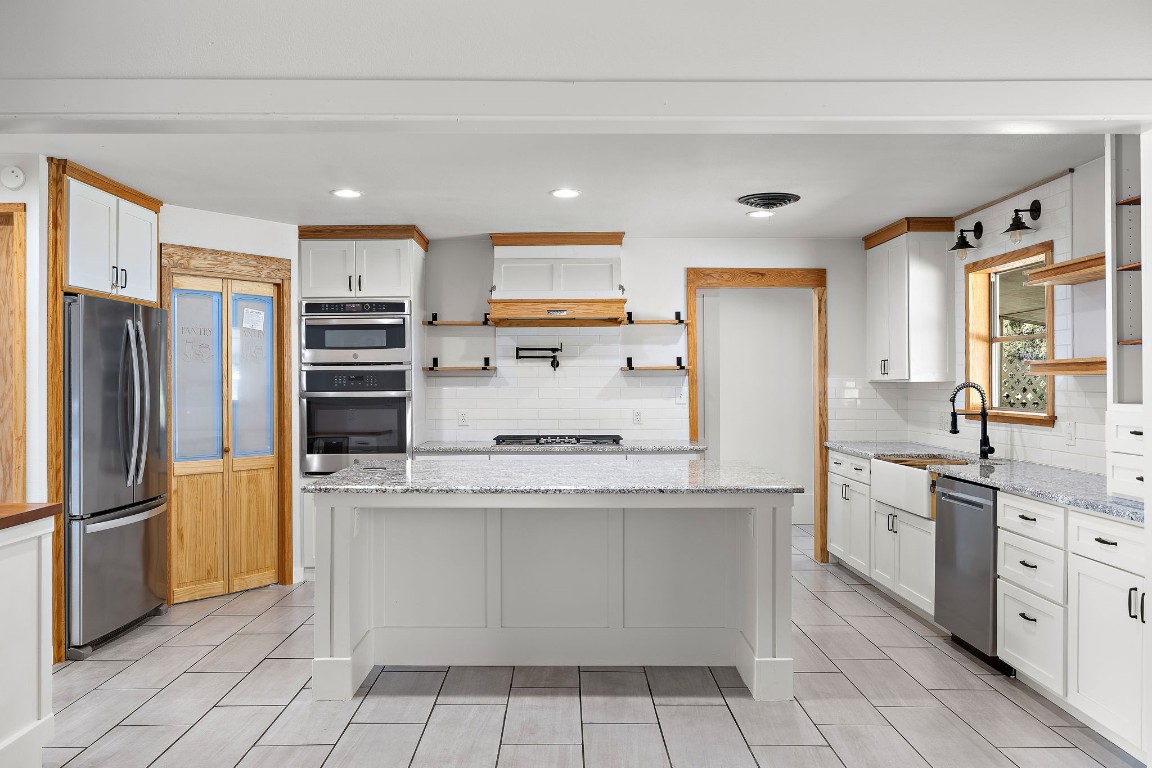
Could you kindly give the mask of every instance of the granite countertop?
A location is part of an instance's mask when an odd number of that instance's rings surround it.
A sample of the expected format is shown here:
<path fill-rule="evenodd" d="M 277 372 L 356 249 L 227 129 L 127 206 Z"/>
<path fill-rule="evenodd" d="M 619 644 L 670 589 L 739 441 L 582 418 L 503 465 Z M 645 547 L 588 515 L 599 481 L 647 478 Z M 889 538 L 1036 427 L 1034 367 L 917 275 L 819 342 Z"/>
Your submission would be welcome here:
<path fill-rule="evenodd" d="M 498 446 L 492 441 L 431 441 L 422 443 L 414 448 L 414 454 L 477 454 L 481 453 L 544 454 L 642 453 L 683 453 L 704 452 L 707 448 L 704 443 L 684 440 L 625 440 L 619 445 L 504 445 Z"/>
<path fill-rule="evenodd" d="M 944 475 L 993 487 L 1006 492 L 1090 511 L 1140 524 L 1144 524 L 1144 505 L 1140 502 L 1107 495 L 1105 475 L 1023 461 L 998 459 L 981 461 L 977 455 L 913 442 L 852 442 L 826 441 L 825 447 L 861 458 L 890 458 L 941 455 L 968 461 L 967 465 L 929 465 L 928 470 Z"/>
<path fill-rule="evenodd" d="M 636 462 L 599 461 L 592 457 L 558 457 L 528 464 L 496 462 L 442 461 L 431 462 L 409 461 L 380 462 L 342 470 L 307 484 L 301 489 L 307 493 L 377 493 L 482 494 L 686 494 L 802 493 L 803 487 L 759 466 L 741 462 L 723 462 L 685 457 L 682 461 Z"/>

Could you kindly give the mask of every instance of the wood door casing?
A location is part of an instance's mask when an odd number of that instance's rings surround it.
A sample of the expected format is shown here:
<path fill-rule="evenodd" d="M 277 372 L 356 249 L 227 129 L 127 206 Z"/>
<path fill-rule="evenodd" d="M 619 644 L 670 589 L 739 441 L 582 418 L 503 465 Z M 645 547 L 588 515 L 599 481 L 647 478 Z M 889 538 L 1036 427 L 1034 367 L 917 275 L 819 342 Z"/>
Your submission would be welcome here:
<path fill-rule="evenodd" d="M 173 460 L 170 511 L 170 602 L 176 603 L 263 586 L 279 580 L 279 508 L 278 441 L 274 434 L 272 455 L 235 458 L 232 453 L 232 295 L 239 294 L 275 297 L 275 284 L 190 275 L 174 275 L 171 288 L 209 291 L 221 295 L 220 341 L 221 357 L 221 458 L 182 462 Z M 279 326 L 275 314 L 268 332 L 274 339 Z M 273 376 L 274 399 L 280 390 Z M 174 356 L 179 353 L 175 337 L 172 346 Z M 280 345 L 272 344 L 273 354 L 279 353 Z M 173 321 L 172 334 L 180 332 Z"/>

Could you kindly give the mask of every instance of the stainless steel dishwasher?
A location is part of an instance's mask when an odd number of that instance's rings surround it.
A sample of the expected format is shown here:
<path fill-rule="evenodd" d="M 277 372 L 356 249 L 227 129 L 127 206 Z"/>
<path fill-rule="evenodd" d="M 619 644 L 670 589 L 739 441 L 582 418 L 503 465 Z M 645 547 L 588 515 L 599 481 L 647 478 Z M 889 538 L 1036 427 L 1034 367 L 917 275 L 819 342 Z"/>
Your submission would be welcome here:
<path fill-rule="evenodd" d="M 996 629 L 996 491 L 992 488 L 944 476 L 935 481 L 936 509 L 936 575 L 934 621 L 951 632 L 954 640 L 983 656 L 997 667 L 1007 667 L 997 659 Z"/>

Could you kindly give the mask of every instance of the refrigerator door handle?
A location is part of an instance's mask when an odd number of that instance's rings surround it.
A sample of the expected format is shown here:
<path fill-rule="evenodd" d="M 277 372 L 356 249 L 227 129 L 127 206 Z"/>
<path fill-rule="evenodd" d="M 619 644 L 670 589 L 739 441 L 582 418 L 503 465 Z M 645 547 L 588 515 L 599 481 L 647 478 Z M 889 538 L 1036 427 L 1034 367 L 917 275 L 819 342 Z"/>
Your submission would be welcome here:
<path fill-rule="evenodd" d="M 157 516 L 164 513 L 167 509 L 166 505 L 162 504 L 151 509 L 125 517 L 118 518 L 104 522 L 85 523 L 83 530 L 85 534 L 109 530 L 132 525 Z"/>
<path fill-rule="evenodd" d="M 133 419 L 130 444 L 131 448 L 127 481 L 127 485 L 133 485 L 136 473 L 137 462 L 139 461 L 141 393 L 140 366 L 137 348 L 138 347 L 133 320 L 126 320 L 128 333 L 133 380 Z"/>
<path fill-rule="evenodd" d="M 138 450 L 137 471 L 135 482 L 136 486 L 142 484 L 149 446 L 149 437 L 151 418 L 151 397 L 150 364 L 148 349 L 143 326 L 138 319 L 136 325 L 138 333 L 140 364 L 143 374 L 143 417 L 140 427 L 141 436 Z"/>

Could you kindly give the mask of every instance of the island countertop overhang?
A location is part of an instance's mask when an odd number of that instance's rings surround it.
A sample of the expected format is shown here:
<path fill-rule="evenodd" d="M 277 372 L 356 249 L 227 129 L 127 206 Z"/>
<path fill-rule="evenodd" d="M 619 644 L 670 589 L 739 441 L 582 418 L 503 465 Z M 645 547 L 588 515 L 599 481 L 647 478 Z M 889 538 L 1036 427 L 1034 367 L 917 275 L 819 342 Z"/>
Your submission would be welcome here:
<path fill-rule="evenodd" d="M 558 458 L 523 464 L 512 464 L 458 461 L 384 461 L 346 469 L 306 484 L 302 489 L 305 493 L 322 494 L 607 494 L 665 495 L 670 494 L 791 494 L 804 492 L 803 485 L 788 480 L 764 467 L 748 463 L 686 458 L 682 460 L 666 459 L 653 463 L 628 463 L 598 460 L 593 457 Z"/>

